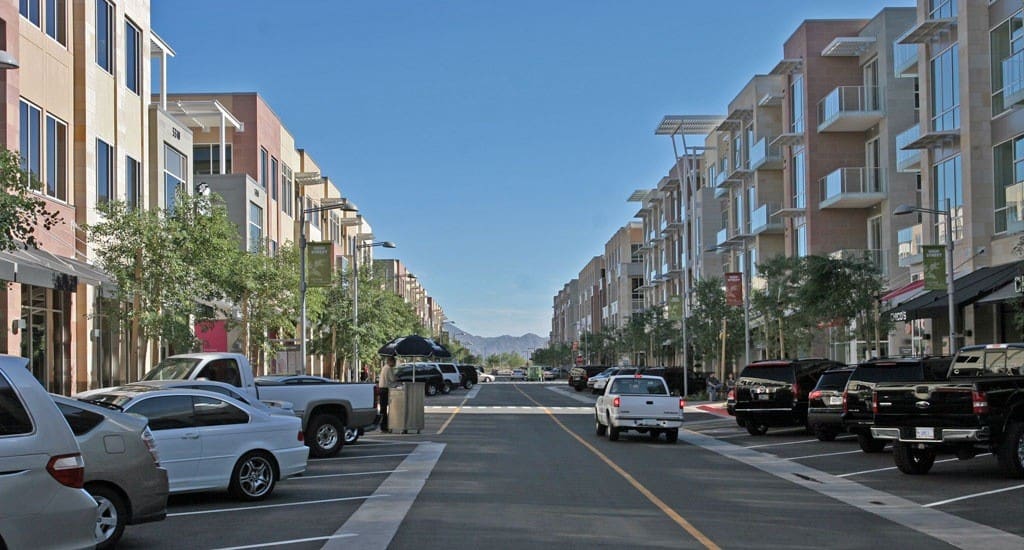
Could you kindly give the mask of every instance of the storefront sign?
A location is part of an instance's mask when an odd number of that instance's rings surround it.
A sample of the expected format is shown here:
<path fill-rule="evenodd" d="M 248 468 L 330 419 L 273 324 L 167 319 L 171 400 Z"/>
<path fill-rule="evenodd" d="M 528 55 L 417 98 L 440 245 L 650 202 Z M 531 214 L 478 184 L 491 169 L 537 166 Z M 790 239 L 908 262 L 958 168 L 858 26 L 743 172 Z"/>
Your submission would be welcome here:
<path fill-rule="evenodd" d="M 307 246 L 307 287 L 327 287 L 331 286 L 333 273 L 333 264 L 332 257 L 333 243 L 329 242 L 310 242 Z"/>
<path fill-rule="evenodd" d="M 738 272 L 724 273 L 726 289 L 726 303 L 730 306 L 743 306 L 743 281 L 742 283 L 743 274 Z"/>
<path fill-rule="evenodd" d="M 924 288 L 927 290 L 947 290 L 946 280 L 947 274 L 945 253 L 946 249 L 944 245 L 922 245 L 924 281 L 925 280 Z"/>
<path fill-rule="evenodd" d="M 907 311 L 895 311 L 890 313 L 890 317 L 892 322 L 905 322 L 907 319 Z"/>

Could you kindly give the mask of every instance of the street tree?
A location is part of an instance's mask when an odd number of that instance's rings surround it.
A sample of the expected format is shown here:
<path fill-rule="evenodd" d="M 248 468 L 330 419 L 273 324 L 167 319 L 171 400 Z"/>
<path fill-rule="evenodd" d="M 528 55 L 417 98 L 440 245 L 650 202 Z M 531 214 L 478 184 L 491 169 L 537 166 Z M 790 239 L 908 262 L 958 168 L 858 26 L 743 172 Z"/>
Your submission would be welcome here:
<path fill-rule="evenodd" d="M 879 300 L 886 283 L 876 263 L 869 257 L 835 258 L 819 256 L 809 256 L 804 259 L 804 279 L 798 294 L 800 305 L 810 321 L 820 327 L 837 327 L 850 334 L 843 334 L 844 339 L 850 337 L 870 343 L 879 341 L 882 334 L 888 334 L 889 324 L 880 318 Z M 875 347 L 869 344 L 869 349 Z"/>
<path fill-rule="evenodd" d="M 814 323 L 804 307 L 805 294 L 802 290 L 806 277 L 803 258 L 778 255 L 761 261 L 758 265 L 758 273 L 762 282 L 751 294 L 749 300 L 752 312 L 752 337 L 759 341 L 766 351 L 767 357 L 773 358 L 796 357 L 801 350 L 806 350 L 810 344 Z"/>
<path fill-rule="evenodd" d="M 0 251 L 13 250 L 21 246 L 38 247 L 35 231 L 39 228 L 48 231 L 62 222 L 56 211 L 46 210 L 46 201 L 33 192 L 42 189 L 42 183 L 32 174 L 23 169 L 18 154 L 5 148 L 0 148 L 0 209 Z"/>
<path fill-rule="evenodd" d="M 743 313 L 741 308 L 727 305 L 723 279 L 719 278 L 698 279 L 694 287 L 694 297 L 691 313 L 687 320 L 688 336 L 695 353 L 694 361 L 701 361 L 706 369 L 718 363 L 724 365 L 727 360 L 740 354 L 744 348 L 744 336 Z M 722 343 L 723 329 L 725 336 L 725 352 L 723 356 Z"/>

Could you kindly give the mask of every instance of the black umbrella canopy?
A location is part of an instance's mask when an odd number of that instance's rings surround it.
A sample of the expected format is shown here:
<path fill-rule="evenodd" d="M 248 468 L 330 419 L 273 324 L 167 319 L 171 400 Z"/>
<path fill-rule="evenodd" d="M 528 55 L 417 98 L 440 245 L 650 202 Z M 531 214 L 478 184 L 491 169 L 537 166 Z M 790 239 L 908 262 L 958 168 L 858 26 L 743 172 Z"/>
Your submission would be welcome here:
<path fill-rule="evenodd" d="M 384 356 L 409 356 L 426 357 L 447 358 L 451 357 L 451 353 L 442 345 L 429 338 L 417 335 L 411 335 L 397 338 L 382 346 L 377 353 Z"/>

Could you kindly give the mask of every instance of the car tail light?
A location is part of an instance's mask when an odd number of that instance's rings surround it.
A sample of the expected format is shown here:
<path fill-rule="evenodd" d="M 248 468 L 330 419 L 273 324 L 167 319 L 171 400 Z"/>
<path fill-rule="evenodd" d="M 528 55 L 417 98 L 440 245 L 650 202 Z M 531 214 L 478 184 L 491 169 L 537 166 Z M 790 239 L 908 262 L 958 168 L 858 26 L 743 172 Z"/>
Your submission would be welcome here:
<path fill-rule="evenodd" d="M 297 441 L 300 443 L 304 443 L 304 433 L 302 430 L 298 430 L 297 434 Z"/>
<path fill-rule="evenodd" d="M 617 408 L 620 407 L 621 402 L 620 397 L 615 397 L 613 400 L 612 406 Z"/>
<path fill-rule="evenodd" d="M 84 482 L 84 469 L 85 463 L 80 453 L 60 455 L 51 457 L 46 467 L 47 472 L 57 481 L 63 485 L 74 488 L 79 489 L 83 488 Z"/>
<path fill-rule="evenodd" d="M 989 405 L 987 401 L 986 393 L 982 391 L 972 391 L 973 414 L 979 415 L 981 414 L 989 414 Z"/>
<path fill-rule="evenodd" d="M 153 459 L 155 464 L 159 467 L 160 461 L 160 457 L 156 441 L 148 426 L 142 431 L 141 438 Z"/>
<path fill-rule="evenodd" d="M 795 403 L 799 400 L 800 390 L 801 389 L 798 383 L 793 383 L 791 386 L 792 398 Z"/>
<path fill-rule="evenodd" d="M 843 413 L 847 413 L 848 411 L 848 392 L 844 390 L 842 394 L 842 409 Z"/>
<path fill-rule="evenodd" d="M 879 411 L 877 391 L 873 391 L 871 395 L 872 401 L 871 409 L 873 414 L 878 414 Z"/>
<path fill-rule="evenodd" d="M 734 400 L 735 400 L 736 394 L 736 393 L 735 389 L 730 389 L 727 394 L 727 399 Z"/>
<path fill-rule="evenodd" d="M 821 398 L 823 392 L 820 390 L 813 390 L 809 395 L 809 400 L 812 400 Z"/>
<path fill-rule="evenodd" d="M 681 398 L 679 400 L 679 409 L 682 410 L 685 408 L 686 404 L 686 403 L 685 399 Z"/>

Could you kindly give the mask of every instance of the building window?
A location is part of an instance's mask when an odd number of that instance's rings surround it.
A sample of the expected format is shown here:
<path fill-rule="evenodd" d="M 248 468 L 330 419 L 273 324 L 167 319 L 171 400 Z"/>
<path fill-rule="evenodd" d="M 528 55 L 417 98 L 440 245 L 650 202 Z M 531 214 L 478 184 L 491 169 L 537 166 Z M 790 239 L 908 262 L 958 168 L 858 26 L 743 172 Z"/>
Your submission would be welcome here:
<path fill-rule="evenodd" d="M 795 254 L 796 257 L 806 257 L 808 254 L 808 235 L 807 231 L 806 218 L 801 217 L 796 220 L 795 232 L 794 236 Z"/>
<path fill-rule="evenodd" d="M 294 217 L 294 209 L 293 172 L 287 165 L 282 163 L 281 168 L 282 177 L 281 178 L 282 211 L 286 214 Z"/>
<path fill-rule="evenodd" d="M 193 146 L 193 173 L 197 175 L 215 175 L 220 174 L 220 148 L 219 144 L 198 144 Z M 225 144 L 225 173 L 231 173 L 232 157 L 232 148 L 231 144 Z"/>
<path fill-rule="evenodd" d="M 67 46 L 66 31 L 66 13 L 65 0 L 46 0 L 46 34 L 52 38 L 63 46 Z M 37 5 L 39 0 L 34 0 Z"/>
<path fill-rule="evenodd" d="M 947 198 L 952 218 L 952 231 L 954 241 L 963 238 L 963 194 L 961 178 L 961 158 L 959 154 L 932 166 L 932 193 L 933 203 L 931 208 L 938 210 L 945 210 Z M 937 230 L 937 242 L 944 243 L 945 239 L 945 216 L 934 216 Z"/>
<path fill-rule="evenodd" d="M 928 4 L 929 10 L 929 19 L 953 18 L 957 16 L 957 0 L 929 0 Z"/>
<path fill-rule="evenodd" d="M 249 213 L 249 251 L 253 253 L 260 252 L 263 236 L 263 208 L 257 204 L 251 202 Z"/>
<path fill-rule="evenodd" d="M 268 178 L 268 151 L 262 147 L 260 151 L 259 168 L 259 183 L 264 190 L 267 188 Z"/>
<path fill-rule="evenodd" d="M 997 145 L 994 150 L 995 220 L 995 233 L 1010 233 L 1024 231 L 1024 135 Z"/>
<path fill-rule="evenodd" d="M 793 207 L 799 209 L 806 208 L 807 178 L 806 173 L 805 154 L 804 149 L 801 147 L 794 151 L 791 166 L 791 179 L 793 194 Z"/>
<path fill-rule="evenodd" d="M 40 0 L 19 0 L 19 14 L 37 27 L 40 27 Z"/>
<path fill-rule="evenodd" d="M 1018 95 L 1024 86 L 1024 12 L 1019 11 L 991 31 L 990 35 L 992 99 L 992 116 L 1002 113 L 1010 107 L 1005 104 L 1004 96 L 1012 94 Z"/>
<path fill-rule="evenodd" d="M 169 212 L 173 212 L 176 201 L 177 193 L 184 188 L 186 180 L 187 161 L 185 155 L 176 150 L 166 143 L 164 145 L 164 177 L 165 199 L 165 209 Z"/>
<path fill-rule="evenodd" d="M 125 24 L 125 54 L 126 58 L 125 71 L 125 79 L 127 88 L 137 94 L 141 94 L 141 67 L 140 32 L 138 28 L 128 20 Z"/>
<path fill-rule="evenodd" d="M 932 59 L 931 64 L 932 90 L 931 98 L 932 108 L 932 126 L 934 131 L 944 131 L 958 129 L 960 125 L 959 110 L 959 73 L 958 46 L 955 44 Z"/>
<path fill-rule="evenodd" d="M 270 166 L 270 178 L 269 182 L 270 186 L 270 195 L 273 200 L 278 200 L 279 166 L 278 159 L 271 157 Z"/>
<path fill-rule="evenodd" d="M 99 66 L 110 74 L 114 73 L 114 13 L 114 6 L 106 0 L 96 0 L 96 61 Z"/>
<path fill-rule="evenodd" d="M 67 132 L 67 124 L 47 114 L 46 119 L 46 195 L 62 201 L 67 201 L 67 153 L 68 149 Z"/>
<path fill-rule="evenodd" d="M 278 250 L 278 244 L 276 240 L 271 239 L 270 241 L 269 239 L 269 255 L 274 258 L 277 254 Z"/>
<path fill-rule="evenodd" d="M 96 199 L 98 204 L 102 204 L 106 203 L 112 199 L 114 195 L 114 150 L 112 146 L 100 139 L 96 139 L 96 169 L 97 183 L 96 187 L 97 191 Z"/>
<path fill-rule="evenodd" d="M 39 108 L 21 99 L 19 106 L 20 144 L 21 168 L 37 178 L 41 177 L 41 112 Z"/>
<path fill-rule="evenodd" d="M 126 202 L 128 207 L 134 210 L 140 208 L 142 199 L 141 192 L 141 174 L 140 163 L 136 160 L 129 156 L 126 156 L 125 163 L 125 180 Z"/>
<path fill-rule="evenodd" d="M 790 129 L 792 133 L 804 133 L 804 119 L 805 103 L 802 74 L 793 74 L 790 88 L 790 109 L 792 121 L 790 125 Z"/>

